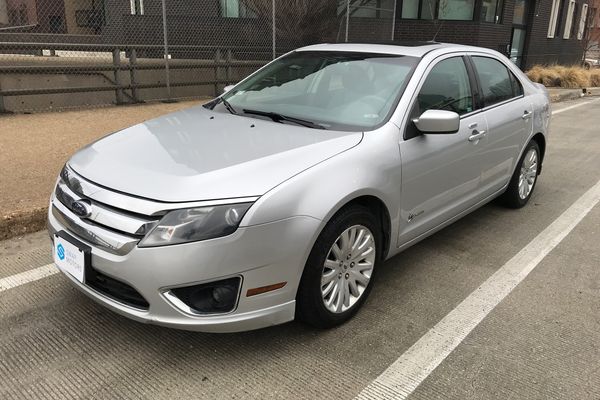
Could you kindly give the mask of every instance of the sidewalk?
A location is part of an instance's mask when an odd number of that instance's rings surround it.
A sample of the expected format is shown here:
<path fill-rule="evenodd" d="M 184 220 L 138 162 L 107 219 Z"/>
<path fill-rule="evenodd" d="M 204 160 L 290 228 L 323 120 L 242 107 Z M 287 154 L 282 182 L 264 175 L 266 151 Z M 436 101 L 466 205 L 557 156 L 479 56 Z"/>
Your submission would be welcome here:
<path fill-rule="evenodd" d="M 196 100 L 168 104 L 162 103 L 100 108 L 72 111 L 31 114 L 0 115 L 0 240 L 30 232 L 36 231 L 44 228 L 48 201 L 56 178 L 62 166 L 77 149 L 98 138 L 113 132 L 158 116 L 195 105 L 202 101 Z"/>

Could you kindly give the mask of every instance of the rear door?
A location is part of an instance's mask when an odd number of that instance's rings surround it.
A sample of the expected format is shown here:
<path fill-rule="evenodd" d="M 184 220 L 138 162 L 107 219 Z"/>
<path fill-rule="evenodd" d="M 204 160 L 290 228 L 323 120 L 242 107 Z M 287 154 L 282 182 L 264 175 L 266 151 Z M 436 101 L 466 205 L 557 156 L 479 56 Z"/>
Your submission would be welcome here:
<path fill-rule="evenodd" d="M 509 181 L 521 150 L 532 129 L 533 123 L 533 107 L 530 101 L 524 95 L 522 86 L 518 79 L 501 60 L 488 56 L 472 54 L 470 58 L 477 78 L 483 104 L 482 111 L 488 123 L 487 139 L 483 150 L 486 156 L 483 160 L 481 175 L 482 191 L 484 195 L 491 195 L 504 187 Z"/>
<path fill-rule="evenodd" d="M 482 151 L 486 138 L 487 123 L 482 113 L 477 110 L 473 89 L 476 85 L 473 76 L 469 74 L 466 58 L 461 55 L 449 55 L 437 59 L 428 68 L 413 99 L 400 146 L 402 165 L 401 216 L 399 244 L 406 243 L 460 213 L 479 201 L 481 165 L 484 163 Z M 423 134 L 418 131 L 412 121 L 428 109 L 440 109 L 457 112 L 461 117 L 459 132 L 451 134 Z"/>

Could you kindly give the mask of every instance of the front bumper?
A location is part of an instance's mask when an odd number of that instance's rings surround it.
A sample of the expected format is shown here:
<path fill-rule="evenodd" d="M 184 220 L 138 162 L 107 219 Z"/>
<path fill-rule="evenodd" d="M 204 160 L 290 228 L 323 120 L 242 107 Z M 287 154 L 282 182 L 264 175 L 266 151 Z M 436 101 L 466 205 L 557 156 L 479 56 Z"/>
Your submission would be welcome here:
<path fill-rule="evenodd" d="M 138 321 L 182 329 L 209 332 L 231 332 L 251 330 L 293 321 L 295 308 L 295 297 L 305 262 L 320 224 L 318 219 L 301 216 L 255 226 L 241 227 L 233 234 L 225 237 L 186 244 L 149 248 L 133 247 L 128 253 L 123 255 L 111 253 L 85 240 L 59 221 L 53 213 L 53 196 L 48 216 L 48 226 L 52 238 L 54 232 L 64 231 L 91 247 L 91 264 L 94 269 L 130 286 L 139 292 L 149 304 L 148 309 L 139 309 L 114 299 L 66 274 L 79 289 L 94 300 L 118 313 Z M 242 276 L 242 281 L 237 306 L 231 313 L 218 315 L 196 315 L 184 311 L 168 299 L 168 289 L 224 279 L 233 276 Z M 246 296 L 247 290 L 280 282 L 287 282 L 283 288 L 250 297 Z M 74 215 L 68 215 L 75 222 L 78 218 Z M 84 221 L 78 221 L 78 225 L 85 225 Z"/>

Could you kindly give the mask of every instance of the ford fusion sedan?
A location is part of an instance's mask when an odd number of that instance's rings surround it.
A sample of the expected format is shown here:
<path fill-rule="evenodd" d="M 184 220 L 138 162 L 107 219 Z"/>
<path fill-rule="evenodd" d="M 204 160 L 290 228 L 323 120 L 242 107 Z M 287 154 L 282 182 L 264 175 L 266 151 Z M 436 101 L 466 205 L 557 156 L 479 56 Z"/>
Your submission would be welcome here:
<path fill-rule="evenodd" d="M 232 87 L 211 102 L 141 123 L 103 138 L 78 151 L 62 169 L 51 198 L 48 217 L 56 265 L 83 292 L 102 305 L 137 321 L 197 331 L 226 332 L 256 329 L 299 319 L 319 327 L 332 327 L 349 319 L 363 304 L 372 289 L 377 290 L 376 275 L 383 261 L 497 197 L 511 208 L 523 207 L 532 196 L 545 154 L 550 111 L 546 90 L 533 83 L 503 55 L 489 49 L 434 43 L 409 45 L 329 44 L 304 47 L 280 57 Z"/>

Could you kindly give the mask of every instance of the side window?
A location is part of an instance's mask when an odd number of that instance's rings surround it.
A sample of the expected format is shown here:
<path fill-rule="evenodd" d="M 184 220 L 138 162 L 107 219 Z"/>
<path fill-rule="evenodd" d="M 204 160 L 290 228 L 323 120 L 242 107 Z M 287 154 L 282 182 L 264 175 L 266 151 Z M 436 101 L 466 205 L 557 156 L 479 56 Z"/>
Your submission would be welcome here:
<path fill-rule="evenodd" d="M 435 65 L 429 73 L 417 97 L 418 113 L 419 115 L 425 111 L 431 109 L 454 111 L 460 115 L 473 111 L 473 100 L 467 70 L 462 57 L 454 57 L 442 61 Z"/>
<path fill-rule="evenodd" d="M 517 97 L 522 95 L 524 94 L 522 85 L 512 72 L 509 71 L 510 78 L 513 91 L 513 97 Z"/>
<path fill-rule="evenodd" d="M 499 61 L 491 58 L 483 57 L 474 57 L 472 58 L 481 86 L 483 99 L 486 107 L 509 99 L 513 97 L 513 87 L 507 67 Z"/>

